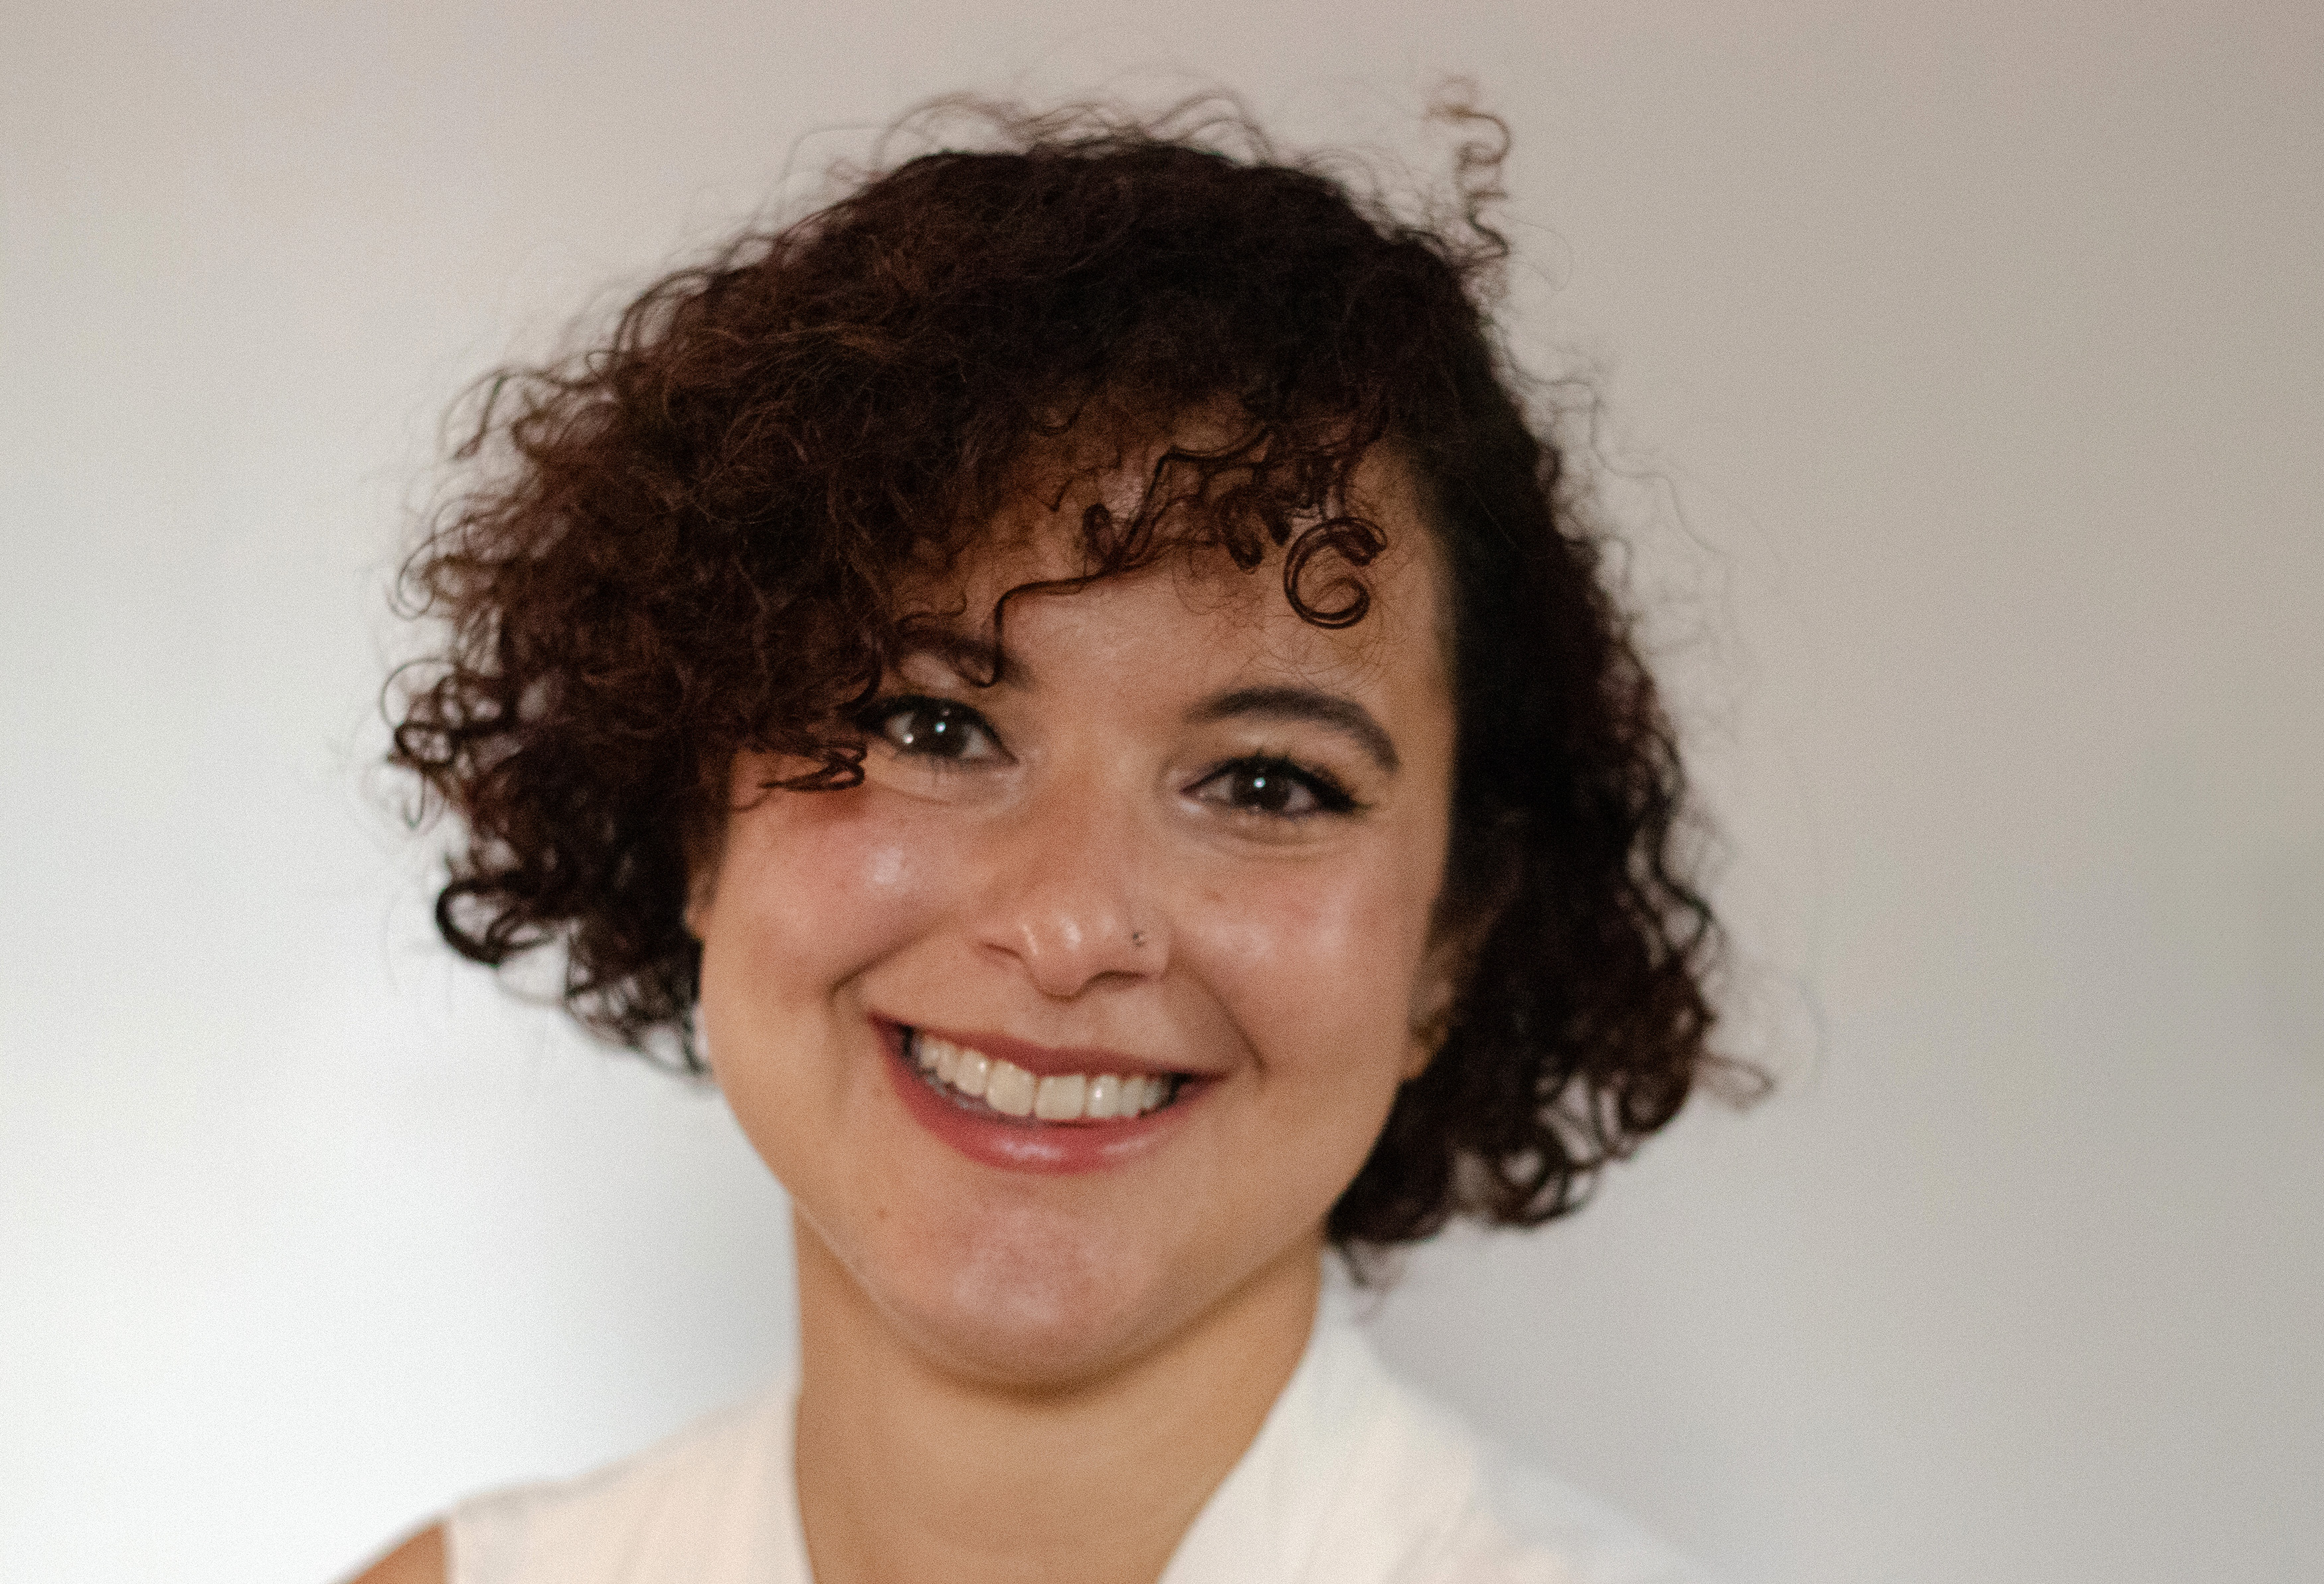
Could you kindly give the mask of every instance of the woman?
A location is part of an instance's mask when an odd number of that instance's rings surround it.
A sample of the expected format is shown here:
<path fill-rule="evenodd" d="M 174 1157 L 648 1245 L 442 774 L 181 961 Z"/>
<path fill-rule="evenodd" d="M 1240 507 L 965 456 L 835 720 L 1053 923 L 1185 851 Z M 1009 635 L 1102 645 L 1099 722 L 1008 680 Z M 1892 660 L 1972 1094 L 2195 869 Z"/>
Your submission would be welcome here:
<path fill-rule="evenodd" d="M 1668 1120 L 1706 1070 L 1708 913 L 1674 860 L 1683 783 L 1668 731 L 1548 443 L 1527 425 L 1480 299 L 1504 248 L 1478 216 L 1499 151 L 1468 151 L 1465 219 L 1436 231 L 1398 227 L 1311 168 L 1222 153 L 1134 125 L 1017 117 L 1006 152 L 930 154 L 875 176 L 821 213 L 655 286 L 587 357 L 495 385 L 466 457 L 503 459 L 420 552 L 412 575 L 448 635 L 438 665 L 403 695 L 396 753 L 466 828 L 437 916 L 455 948 L 484 963 L 561 948 L 569 1009 L 604 1036 L 712 1073 L 794 1206 L 802 1329 L 797 1384 L 591 1479 L 472 1502 L 367 1574 L 371 1579 L 1194 1580 L 1676 1578 L 1675 1564 L 1568 1493 L 1499 1468 L 1460 1428 L 1391 1382 L 1344 1324 L 1317 1320 L 1322 1257 L 1336 1247 L 1356 1268 L 1459 1216 L 1526 1226 L 1572 1209 L 1594 1170 Z"/>

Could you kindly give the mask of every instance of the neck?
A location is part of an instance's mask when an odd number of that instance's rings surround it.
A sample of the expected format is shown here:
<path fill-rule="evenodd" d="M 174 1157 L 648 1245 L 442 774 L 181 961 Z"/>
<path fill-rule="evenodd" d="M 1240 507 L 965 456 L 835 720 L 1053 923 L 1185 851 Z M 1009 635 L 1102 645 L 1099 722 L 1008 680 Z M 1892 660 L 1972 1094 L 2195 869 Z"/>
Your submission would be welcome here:
<path fill-rule="evenodd" d="M 797 1424 L 797 1494 L 816 1584 L 897 1584 L 941 1578 L 952 1584 L 1052 1579 L 1083 1584 L 1154 1584 L 1205 1500 L 1248 1447 L 1305 1350 L 1320 1286 L 1320 1248 L 1302 1246 L 1156 1348 L 1084 1382 L 1029 1388 L 962 1378 L 901 1338 L 807 1223 L 795 1219 L 801 1313 L 801 1380 Z"/>

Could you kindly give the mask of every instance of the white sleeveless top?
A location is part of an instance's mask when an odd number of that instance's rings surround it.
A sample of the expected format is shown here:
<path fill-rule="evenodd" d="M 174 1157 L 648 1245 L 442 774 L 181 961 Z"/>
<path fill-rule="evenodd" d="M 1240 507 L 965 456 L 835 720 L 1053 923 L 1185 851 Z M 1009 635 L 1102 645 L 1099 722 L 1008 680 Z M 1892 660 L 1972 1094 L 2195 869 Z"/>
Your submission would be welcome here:
<path fill-rule="evenodd" d="M 1568 1487 L 1500 1459 L 1463 1425 L 1389 1376 L 1362 1336 L 1327 1305 L 1301 1362 L 1250 1448 L 1203 1507 L 1158 1584 L 1705 1584 L 1702 1576 L 1629 1524 Z M 629 1459 L 571 1482 L 520 1488 L 465 1502 L 447 1520 L 450 1584 L 811 1584 L 792 1477 L 792 1386 L 787 1384 Z"/>

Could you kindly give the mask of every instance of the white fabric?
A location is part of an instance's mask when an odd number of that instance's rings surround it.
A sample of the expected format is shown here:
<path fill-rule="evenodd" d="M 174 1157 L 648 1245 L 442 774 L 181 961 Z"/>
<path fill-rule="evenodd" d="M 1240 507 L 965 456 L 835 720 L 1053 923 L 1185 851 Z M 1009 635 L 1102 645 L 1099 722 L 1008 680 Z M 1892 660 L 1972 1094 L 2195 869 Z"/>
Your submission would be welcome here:
<path fill-rule="evenodd" d="M 1391 1377 L 1351 1323 L 1327 1312 L 1258 1437 L 1198 1515 L 1158 1584 L 1703 1584 L 1702 1577 L 1633 1527 L 1563 1485 L 1499 1459 L 1462 1424 Z M 447 1520 L 451 1584 L 810 1584 L 791 1471 L 793 1388 L 786 1383 L 751 1403 L 706 1422 L 637 1457 L 577 1480 L 487 1496 L 461 1505 Z"/>

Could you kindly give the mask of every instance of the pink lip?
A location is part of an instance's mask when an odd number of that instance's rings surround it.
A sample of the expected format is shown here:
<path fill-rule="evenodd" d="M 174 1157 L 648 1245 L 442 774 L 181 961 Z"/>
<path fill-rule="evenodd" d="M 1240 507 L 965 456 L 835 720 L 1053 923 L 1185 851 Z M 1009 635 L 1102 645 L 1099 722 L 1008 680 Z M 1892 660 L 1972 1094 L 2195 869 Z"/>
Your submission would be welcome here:
<path fill-rule="evenodd" d="M 1059 1174 L 1092 1172 L 1126 1164 L 1156 1148 L 1176 1128 L 1209 1085 L 1202 1079 L 1185 1079 L 1173 1103 L 1136 1118 L 1052 1124 L 1003 1117 L 982 1108 L 972 1109 L 945 1098 L 913 1069 L 906 1055 L 903 1026 L 876 1019 L 891 1083 L 908 1112 L 931 1133 L 972 1159 L 1001 1169 Z M 992 1035 L 961 1035 L 926 1030 L 1044 1076 L 1065 1072 L 1148 1074 L 1169 1070 L 1108 1052 L 1060 1051 Z"/>
<path fill-rule="evenodd" d="M 1135 1076 L 1168 1076 L 1182 1070 L 1118 1052 L 1090 1048 L 1060 1048 L 1038 1045 L 995 1033 L 962 1032 L 931 1025 L 913 1025 L 920 1034 L 936 1036 L 999 1061 L 1006 1061 L 1038 1077 L 1075 1073 Z"/>

